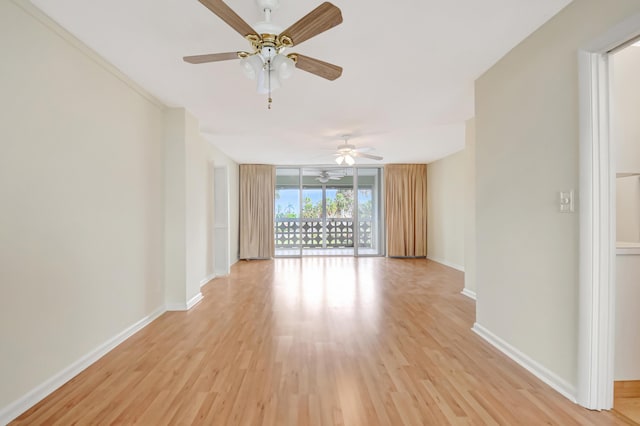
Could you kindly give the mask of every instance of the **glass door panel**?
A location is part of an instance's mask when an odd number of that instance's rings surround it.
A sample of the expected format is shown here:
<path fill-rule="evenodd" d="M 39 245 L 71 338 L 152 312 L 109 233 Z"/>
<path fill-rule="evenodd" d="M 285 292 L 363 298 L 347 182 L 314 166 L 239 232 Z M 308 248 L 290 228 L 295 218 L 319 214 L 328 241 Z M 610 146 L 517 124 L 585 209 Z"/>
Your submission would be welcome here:
<path fill-rule="evenodd" d="M 354 202 L 353 179 L 349 176 L 344 176 L 338 181 L 325 185 L 326 210 L 325 214 L 326 218 L 326 247 L 334 252 L 331 254 L 348 255 L 354 255 L 354 217 L 353 212 Z"/>
<path fill-rule="evenodd" d="M 276 170 L 275 217 L 275 233 L 276 257 L 309 255 L 362 256 L 377 256 L 384 255 L 384 248 L 381 194 L 381 169 L 376 167 L 364 168 L 341 167 L 305 168 L 281 167 Z"/>
<path fill-rule="evenodd" d="M 357 203 L 358 207 L 357 211 L 358 227 L 358 249 L 357 254 L 360 256 L 377 256 L 384 255 L 383 215 L 381 198 L 382 194 L 381 186 L 382 176 L 382 168 L 373 167 L 371 168 L 357 168 Z"/>
<path fill-rule="evenodd" d="M 301 224 L 303 254 L 313 251 L 326 248 L 325 239 L 324 202 L 322 185 L 303 185 L 302 194 L 302 226 Z"/>
<path fill-rule="evenodd" d="M 300 196 L 300 170 L 297 168 L 276 168 L 275 213 L 275 256 L 290 257 L 300 256 L 302 247 L 301 243 L 300 216 L 301 197 Z"/>

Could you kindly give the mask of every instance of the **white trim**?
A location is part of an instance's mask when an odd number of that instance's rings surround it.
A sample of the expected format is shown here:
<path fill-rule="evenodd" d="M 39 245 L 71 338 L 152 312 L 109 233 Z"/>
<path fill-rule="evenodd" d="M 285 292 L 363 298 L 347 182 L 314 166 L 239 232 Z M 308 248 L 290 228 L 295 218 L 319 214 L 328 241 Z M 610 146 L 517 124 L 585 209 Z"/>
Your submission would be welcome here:
<path fill-rule="evenodd" d="M 202 280 L 200 282 L 200 286 L 201 288 L 207 284 L 217 276 L 215 275 L 217 274 L 213 273 L 209 275 Z"/>
<path fill-rule="evenodd" d="M 117 68 L 106 60 L 96 52 L 50 18 L 43 12 L 27 0 L 11 0 L 11 2 L 64 40 L 102 68 L 124 83 L 141 96 L 158 108 L 163 111 L 167 108 L 160 100 L 124 74 Z"/>
<path fill-rule="evenodd" d="M 201 292 L 199 292 L 185 303 L 166 303 L 166 310 L 171 312 L 178 311 L 188 311 L 199 302 L 204 298 Z"/>
<path fill-rule="evenodd" d="M 466 295 L 465 296 L 470 298 L 475 301 L 477 299 L 476 294 L 476 292 L 466 288 L 464 288 L 461 292 L 462 295 Z"/>
<path fill-rule="evenodd" d="M 610 325 L 609 306 L 613 281 L 609 279 L 612 268 L 607 240 L 611 237 L 608 224 L 612 215 L 609 207 L 611 192 L 607 179 L 611 178 L 608 125 L 608 79 L 607 54 L 579 51 L 580 119 L 580 236 L 579 261 L 579 322 L 578 345 L 578 388 L 577 399 L 579 404 L 590 409 L 609 409 L 612 405 L 613 369 L 609 367 L 611 361 L 608 357 L 609 347 L 613 347 L 609 330 Z"/>
<path fill-rule="evenodd" d="M 167 303 L 165 307 L 167 312 L 186 311 L 187 307 L 186 303 Z"/>
<path fill-rule="evenodd" d="M 565 380 L 536 361 L 532 359 L 476 322 L 471 330 L 504 354 L 565 397 L 575 403 L 576 401 L 575 395 L 576 391 L 575 387 Z"/>
<path fill-rule="evenodd" d="M 186 310 L 190 310 L 192 308 L 203 299 L 203 296 L 201 292 L 198 292 L 197 294 L 188 301 L 186 306 Z"/>
<path fill-rule="evenodd" d="M 165 312 L 164 307 L 160 307 L 148 315 L 106 341 L 102 344 L 71 364 L 30 391 L 22 397 L 0 410 L 0 424 L 7 424 L 14 419 L 29 409 L 77 375 L 97 361 L 117 346 L 152 322 Z"/>
<path fill-rule="evenodd" d="M 463 272 L 464 272 L 464 266 L 456 264 L 456 263 L 449 262 L 443 259 L 436 257 L 431 256 L 427 256 L 427 259 L 441 264 L 457 270 Z"/>

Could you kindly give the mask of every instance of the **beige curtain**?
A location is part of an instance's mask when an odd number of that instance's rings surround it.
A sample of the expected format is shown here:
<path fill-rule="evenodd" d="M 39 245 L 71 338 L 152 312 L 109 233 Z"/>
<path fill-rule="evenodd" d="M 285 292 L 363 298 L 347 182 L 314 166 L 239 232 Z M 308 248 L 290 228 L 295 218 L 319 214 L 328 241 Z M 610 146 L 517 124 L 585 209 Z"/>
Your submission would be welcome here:
<path fill-rule="evenodd" d="M 391 164 L 385 166 L 385 200 L 387 243 L 387 252 L 389 257 L 426 257 L 427 253 L 427 197 L 426 164 Z"/>
<path fill-rule="evenodd" d="M 274 257 L 274 207 L 275 185 L 275 167 L 268 165 L 240 165 L 240 259 L 267 259 Z"/>

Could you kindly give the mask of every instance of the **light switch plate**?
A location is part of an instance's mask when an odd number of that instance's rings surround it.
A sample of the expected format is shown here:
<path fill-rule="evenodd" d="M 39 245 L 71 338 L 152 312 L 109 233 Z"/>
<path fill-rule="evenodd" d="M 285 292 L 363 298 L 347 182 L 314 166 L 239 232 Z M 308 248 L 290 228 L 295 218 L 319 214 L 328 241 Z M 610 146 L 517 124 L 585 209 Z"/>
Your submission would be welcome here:
<path fill-rule="evenodd" d="M 570 213 L 574 212 L 574 193 L 573 189 L 568 191 L 559 191 L 559 211 L 562 213 Z"/>

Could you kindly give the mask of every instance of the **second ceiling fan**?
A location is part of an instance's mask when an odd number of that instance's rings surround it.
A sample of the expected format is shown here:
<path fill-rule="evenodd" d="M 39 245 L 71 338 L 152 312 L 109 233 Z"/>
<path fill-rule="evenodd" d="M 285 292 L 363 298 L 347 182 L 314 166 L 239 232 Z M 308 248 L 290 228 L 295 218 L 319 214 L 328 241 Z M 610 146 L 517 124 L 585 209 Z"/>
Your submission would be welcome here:
<path fill-rule="evenodd" d="M 286 79 L 291 75 L 294 67 L 333 81 L 342 75 L 342 67 L 296 53 L 286 53 L 285 51 L 342 23 L 342 15 L 340 9 L 329 2 L 325 2 L 284 30 L 271 22 L 271 12 L 279 7 L 279 0 L 257 0 L 258 5 L 265 14 L 265 20 L 251 27 L 222 0 L 197 0 L 200 2 L 251 43 L 251 51 L 242 51 L 189 56 L 182 58 L 186 63 L 197 64 L 239 59 L 247 77 L 258 80 L 258 93 L 269 93 L 269 109 L 272 101 L 271 92 L 279 87 L 281 79 Z"/>

